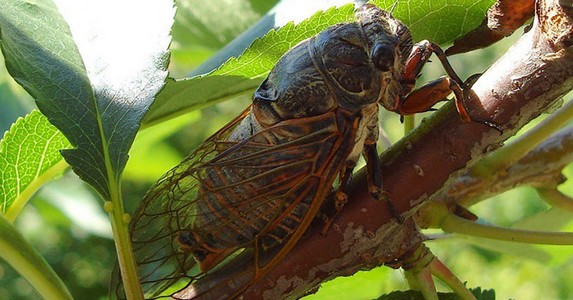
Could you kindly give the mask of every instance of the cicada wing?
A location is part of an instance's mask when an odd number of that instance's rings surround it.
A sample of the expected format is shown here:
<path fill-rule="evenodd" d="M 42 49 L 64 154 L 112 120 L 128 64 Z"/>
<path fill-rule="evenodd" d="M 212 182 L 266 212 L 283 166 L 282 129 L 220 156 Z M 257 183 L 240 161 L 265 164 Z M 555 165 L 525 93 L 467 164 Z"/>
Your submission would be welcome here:
<path fill-rule="evenodd" d="M 193 197 L 197 184 L 187 179 L 184 173 L 178 172 L 183 165 L 187 165 L 193 160 L 186 160 L 182 164 L 166 173 L 160 181 L 151 188 L 132 219 L 130 228 L 131 240 L 141 282 L 146 298 L 152 298 L 158 296 L 166 289 L 181 279 L 185 277 L 186 270 L 193 269 L 195 264 L 193 257 L 181 252 L 174 239 L 174 232 L 178 232 L 175 224 L 185 227 L 186 219 L 177 217 L 183 215 L 190 206 L 177 199 L 188 196 Z M 119 277 L 113 279 L 118 281 L 115 292 L 120 300 L 125 297 L 119 272 L 113 275 Z M 112 283 L 112 288 L 117 284 Z"/>
<path fill-rule="evenodd" d="M 300 180 L 295 182 L 281 197 L 281 208 L 273 212 L 273 218 L 255 238 L 253 242 L 253 248 L 250 252 L 238 257 L 236 264 L 227 266 L 211 274 L 194 284 L 194 295 L 200 295 L 202 299 L 212 299 L 211 292 L 215 292 L 213 297 L 220 295 L 219 289 L 227 287 L 233 287 L 230 293 L 232 299 L 238 296 L 250 285 L 262 278 L 273 268 L 290 252 L 306 231 L 318 212 L 321 206 L 331 189 L 333 179 L 326 176 L 328 174 L 308 174 Z M 177 299 L 189 299 L 193 297 Z M 229 273 L 234 274 L 229 277 Z"/>
<path fill-rule="evenodd" d="M 210 228 L 213 245 L 225 240 L 243 238 L 246 242 L 240 246 L 250 250 L 238 255 L 234 261 L 222 267 L 193 283 L 193 287 L 177 294 L 176 299 L 187 299 L 199 296 L 207 300 L 222 290 L 230 290 L 228 295 L 236 296 L 275 266 L 294 246 L 302 236 L 314 218 L 331 189 L 333 183 L 350 151 L 355 132 L 351 129 L 353 125 L 337 122 L 334 112 L 316 117 L 284 121 L 245 140 L 211 162 L 212 172 L 203 181 L 210 187 L 209 194 L 212 198 L 208 201 L 210 208 L 220 213 L 206 214 L 214 219 L 203 222 L 196 230 Z"/>
<path fill-rule="evenodd" d="M 190 228 L 194 214 L 194 203 L 199 201 L 197 194 L 200 182 L 197 178 L 197 173 L 204 169 L 206 164 L 220 152 L 225 150 L 215 141 L 227 140 L 229 135 L 238 124 L 248 115 L 250 107 L 239 116 L 208 139 L 181 163 L 167 172 L 148 191 L 135 213 L 130 223 L 130 236 L 142 286 L 147 298 L 156 297 L 174 284 L 183 279 L 190 278 L 189 274 L 202 275 L 192 255 L 181 250 L 177 240 L 177 235 L 181 228 Z M 110 296 L 121 299 L 125 298 L 123 287 L 119 270 L 115 270 L 110 288 Z M 226 147 L 230 147 L 235 143 L 227 143 Z"/>
<path fill-rule="evenodd" d="M 243 273 L 237 276 L 251 276 L 248 280 L 236 278 L 243 286 L 258 279 L 258 275 L 268 270 L 290 250 L 302 235 L 316 214 L 326 196 L 350 149 L 349 141 L 353 141 L 352 130 L 342 130 L 335 113 L 328 113 L 321 116 L 283 121 L 272 127 L 254 133 L 241 140 L 233 140 L 239 131 L 250 128 L 245 116 L 238 118 L 232 126 L 227 126 L 209 139 L 186 160 L 166 174 L 148 193 L 135 215 L 131 226 L 132 240 L 143 286 L 148 295 L 156 295 L 181 279 L 187 278 L 194 283 L 198 281 L 222 261 L 231 254 L 242 252 L 238 257 L 250 264 L 250 270 L 255 270 L 254 274 Z M 196 260 L 203 266 L 203 270 L 199 270 Z M 246 253 L 253 253 L 250 257 L 245 259 Z"/>
<path fill-rule="evenodd" d="M 192 216 L 192 200 L 196 198 L 197 183 L 181 169 L 194 160 L 186 160 L 184 164 L 169 172 L 158 185 L 154 186 L 149 195 L 143 203 L 133 222 L 132 233 L 132 243 L 139 269 L 140 279 L 144 290 L 152 296 L 170 286 L 180 279 L 186 277 L 187 271 L 193 269 L 195 262 L 191 256 L 180 250 L 175 239 L 175 235 L 180 229 L 190 226 L 191 218 L 186 216 Z"/>

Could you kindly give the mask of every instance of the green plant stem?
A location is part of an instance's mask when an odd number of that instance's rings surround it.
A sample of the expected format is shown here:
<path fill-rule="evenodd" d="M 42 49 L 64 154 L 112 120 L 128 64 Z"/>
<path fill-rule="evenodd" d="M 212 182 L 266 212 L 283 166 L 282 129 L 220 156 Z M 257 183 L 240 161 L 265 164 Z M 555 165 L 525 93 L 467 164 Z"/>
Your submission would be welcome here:
<path fill-rule="evenodd" d="M 483 159 L 471 169 L 474 174 L 486 177 L 499 171 L 504 170 L 516 162 L 531 150 L 545 140 L 549 136 L 573 119 L 573 101 L 569 101 L 565 105 L 532 129 L 522 135 L 514 141 L 490 154 Z"/>
<path fill-rule="evenodd" d="M 4 216 L 8 221 L 8 222 L 13 223 L 16 218 L 20 213 L 23 208 L 28 201 L 41 186 L 50 180 L 54 178 L 56 175 L 61 173 L 69 166 L 66 161 L 62 158 L 60 162 L 57 163 L 37 177 L 22 191 L 10 206 L 6 212 Z"/>
<path fill-rule="evenodd" d="M 415 115 L 407 115 L 409 116 L 404 116 L 404 135 L 406 135 L 415 128 Z"/>
<path fill-rule="evenodd" d="M 419 270 L 409 270 L 405 271 L 405 276 L 411 289 L 413 290 L 417 290 L 421 292 L 425 300 L 437 300 L 439 299 L 432 277 L 430 270 L 427 268 L 423 268 Z"/>
<path fill-rule="evenodd" d="M 563 232 L 548 232 L 528 230 L 514 229 L 504 228 L 495 226 L 479 224 L 456 216 L 452 214 L 449 214 L 441 220 L 440 226 L 444 231 L 469 235 L 474 236 L 506 241 L 537 244 L 566 245 L 573 245 L 573 233 Z"/>
<path fill-rule="evenodd" d="M 431 273 L 451 288 L 461 299 L 466 300 L 476 300 L 475 296 L 471 293 L 463 283 L 459 280 L 457 276 L 450 271 L 436 256 L 432 261 L 429 266 Z"/>
<path fill-rule="evenodd" d="M 143 292 L 139 280 L 137 271 L 137 267 L 134 256 L 127 226 L 128 222 L 125 223 L 123 201 L 121 196 L 119 186 L 112 187 L 109 188 L 112 191 L 111 196 L 111 205 L 108 205 L 110 202 L 106 203 L 105 207 L 110 217 L 115 244 L 120 267 L 122 280 L 127 299 L 143 299 Z"/>
<path fill-rule="evenodd" d="M 25 278 L 38 292 L 45 299 L 64 300 L 73 299 L 66 286 L 45 260 L 21 235 L 4 217 L 0 215 L 0 256 Z"/>
<path fill-rule="evenodd" d="M 537 188 L 537 192 L 544 201 L 553 206 L 573 213 L 573 199 L 565 195 L 556 189 L 554 188 Z"/>

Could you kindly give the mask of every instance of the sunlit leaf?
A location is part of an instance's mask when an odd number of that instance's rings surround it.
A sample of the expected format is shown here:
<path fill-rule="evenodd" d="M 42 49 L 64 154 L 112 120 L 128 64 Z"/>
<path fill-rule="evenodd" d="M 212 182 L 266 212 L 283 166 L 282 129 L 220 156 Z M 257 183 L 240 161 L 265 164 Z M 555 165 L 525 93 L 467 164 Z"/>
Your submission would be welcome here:
<path fill-rule="evenodd" d="M 486 11 L 496 0 L 460 0 L 456 1 L 440 0 L 415 0 L 405 1 L 383 0 L 381 1 L 374 1 L 382 7 L 389 7 L 397 3 L 393 15 L 404 22 L 411 30 L 415 41 L 426 39 L 439 44 L 447 44 L 452 42 L 456 38 L 466 33 L 479 26 L 486 15 Z"/>
<path fill-rule="evenodd" d="M 172 1 L 141 2 L 137 1 L 59 1 L 58 5 L 67 19 L 61 16 L 55 4 L 48 0 L 32 3 L 21 0 L 10 0 L 0 13 L 1 45 L 5 56 L 7 68 L 13 77 L 35 98 L 40 109 L 56 127 L 62 131 L 74 148 L 62 152 L 67 161 L 81 178 L 91 184 L 104 198 L 109 199 L 111 182 L 117 182 L 127 160 L 127 152 L 139 127 L 139 123 L 156 94 L 164 83 L 168 58 L 169 33 L 174 11 Z"/>
<path fill-rule="evenodd" d="M 63 171 L 67 166 L 58 150 L 70 147 L 69 141 L 38 111 L 34 111 L 27 116 L 18 120 L 4 136 L 0 143 L 0 197 L 2 212 L 8 220 L 13 221 L 34 192 L 44 183 Z"/>

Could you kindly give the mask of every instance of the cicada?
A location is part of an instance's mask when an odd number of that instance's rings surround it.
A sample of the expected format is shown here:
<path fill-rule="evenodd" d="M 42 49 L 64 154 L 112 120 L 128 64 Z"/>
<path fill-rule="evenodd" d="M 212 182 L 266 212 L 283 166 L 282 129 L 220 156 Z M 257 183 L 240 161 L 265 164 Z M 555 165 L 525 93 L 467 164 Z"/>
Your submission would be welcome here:
<path fill-rule="evenodd" d="M 281 58 L 255 92 L 250 106 L 239 116 L 209 138 L 182 162 L 164 175 L 149 191 L 134 216 L 130 226 L 131 236 L 143 286 L 149 297 L 156 297 L 178 280 L 197 281 L 211 271 L 245 253 L 255 274 L 246 284 L 237 287 L 236 296 L 259 279 L 289 252 L 302 236 L 327 201 L 334 201 L 337 210 L 342 209 L 353 169 L 361 154 L 366 158 L 371 193 L 375 199 L 384 199 L 377 151 L 379 106 L 403 115 L 426 111 L 453 91 L 460 115 L 469 120 L 462 103 L 464 84 L 451 68 L 440 48 L 427 40 L 413 45 L 410 30 L 389 13 L 372 5 L 366 5 L 356 10 L 356 21 L 332 26 L 293 47 Z M 449 75 L 415 91 L 413 87 L 422 67 L 432 53 L 437 53 Z"/>

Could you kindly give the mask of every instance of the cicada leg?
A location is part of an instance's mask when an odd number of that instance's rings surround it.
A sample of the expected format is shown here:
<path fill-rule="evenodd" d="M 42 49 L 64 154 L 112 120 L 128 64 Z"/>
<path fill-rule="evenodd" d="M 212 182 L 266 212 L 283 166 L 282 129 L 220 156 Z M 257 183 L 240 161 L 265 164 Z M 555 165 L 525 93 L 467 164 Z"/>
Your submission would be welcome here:
<path fill-rule="evenodd" d="M 369 191 L 373 198 L 377 200 L 385 201 L 388 209 L 392 216 L 401 224 L 404 222 L 404 219 L 399 213 L 393 204 L 387 192 L 383 190 L 382 183 L 382 179 L 380 169 L 380 160 L 376 146 L 376 143 L 368 143 L 368 140 L 364 147 L 363 154 L 365 158 L 367 163 L 368 185 Z"/>
<path fill-rule="evenodd" d="M 424 65 L 428 62 L 431 55 L 435 53 L 439 59 L 449 77 L 453 79 L 457 83 L 462 86 L 463 82 L 454 70 L 441 48 L 436 44 L 426 40 L 424 40 L 415 44 L 404 66 L 402 73 L 401 83 L 404 95 L 408 94 L 414 87 L 416 80 L 419 76 Z"/>
<path fill-rule="evenodd" d="M 429 111 L 438 102 L 446 100 L 446 97 L 453 92 L 456 108 L 461 118 L 465 122 L 477 122 L 488 126 L 500 131 L 499 127 L 491 122 L 471 117 L 463 100 L 473 97 L 470 91 L 471 86 L 476 78 L 472 76 L 464 83 L 453 69 L 442 49 L 437 45 L 431 42 L 425 40 L 414 45 L 413 49 L 405 64 L 401 81 L 403 96 L 398 99 L 394 110 L 401 115 L 407 115 Z M 412 91 L 416 79 L 420 74 L 421 70 L 432 54 L 436 54 L 443 66 L 448 76 L 440 78 Z"/>
<path fill-rule="evenodd" d="M 363 153 L 367 163 L 368 187 L 370 193 L 374 199 L 384 201 L 387 205 L 388 209 L 392 215 L 400 224 L 404 222 L 403 218 L 392 203 L 388 194 L 382 187 L 382 179 L 380 171 L 380 161 L 375 141 L 367 140 L 364 146 Z M 337 190 L 331 194 L 332 199 L 325 204 L 330 206 L 322 209 L 324 224 L 321 234 L 326 235 L 336 216 L 342 209 L 344 205 L 348 202 L 347 192 L 351 182 L 354 168 L 357 162 L 351 161 L 347 161 L 345 168 L 340 178 L 340 184 Z"/>
<path fill-rule="evenodd" d="M 337 190 L 332 192 L 329 197 L 329 201 L 326 201 L 322 210 L 324 225 L 321 234 L 325 235 L 332 224 L 337 214 L 341 211 L 343 207 L 348 201 L 347 191 L 352 180 L 353 175 L 353 171 L 356 165 L 356 162 L 350 160 L 346 162 L 344 169 L 341 171 L 340 180 L 340 184 Z"/>

